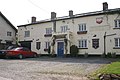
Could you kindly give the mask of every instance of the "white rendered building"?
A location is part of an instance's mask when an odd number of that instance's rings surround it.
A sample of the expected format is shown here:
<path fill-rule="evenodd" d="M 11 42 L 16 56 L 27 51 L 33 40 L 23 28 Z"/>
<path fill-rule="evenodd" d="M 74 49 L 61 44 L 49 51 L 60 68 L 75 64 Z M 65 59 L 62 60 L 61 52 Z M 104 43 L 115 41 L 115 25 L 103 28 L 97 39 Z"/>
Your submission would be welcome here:
<path fill-rule="evenodd" d="M 17 30 L 5 16 L 0 12 L 0 50 L 5 48 L 6 47 L 10 45 L 16 44 L 16 34 Z"/>
<path fill-rule="evenodd" d="M 89 13 L 76 14 L 74 15 L 72 10 L 69 11 L 69 16 L 57 17 L 55 12 L 51 12 L 51 19 L 39 21 L 36 21 L 36 17 L 32 17 L 32 22 L 29 24 L 22 25 L 18 26 L 18 38 L 21 45 L 29 48 L 34 51 L 35 51 L 39 54 L 48 54 L 48 52 L 47 51 L 49 46 L 51 46 L 51 54 L 55 54 L 58 56 L 62 56 L 65 54 L 70 54 L 70 46 L 74 45 L 78 46 L 79 50 L 79 53 L 77 54 L 86 54 L 84 53 L 92 54 L 101 55 L 101 54 L 110 52 L 113 53 L 120 54 L 120 8 L 112 9 L 108 9 L 108 5 L 105 1 L 105 3 L 103 3 L 103 9 L 102 11 L 88 12 Z"/>

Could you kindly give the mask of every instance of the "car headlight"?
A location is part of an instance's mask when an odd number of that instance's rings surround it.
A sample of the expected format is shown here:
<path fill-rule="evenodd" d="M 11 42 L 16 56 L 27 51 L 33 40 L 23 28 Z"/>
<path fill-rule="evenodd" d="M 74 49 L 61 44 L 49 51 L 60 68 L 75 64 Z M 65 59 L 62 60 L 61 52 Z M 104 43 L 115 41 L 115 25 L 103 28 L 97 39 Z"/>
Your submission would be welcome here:
<path fill-rule="evenodd" d="M 6 52 L 1 52 L 4 54 Z"/>

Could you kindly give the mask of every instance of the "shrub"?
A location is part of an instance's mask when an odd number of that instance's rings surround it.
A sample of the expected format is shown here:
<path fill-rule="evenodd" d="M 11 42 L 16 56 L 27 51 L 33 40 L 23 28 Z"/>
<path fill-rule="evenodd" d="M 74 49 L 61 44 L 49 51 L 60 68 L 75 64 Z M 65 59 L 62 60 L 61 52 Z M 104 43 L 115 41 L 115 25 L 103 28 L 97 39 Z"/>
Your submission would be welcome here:
<path fill-rule="evenodd" d="M 108 58 L 111 58 L 112 57 L 111 52 L 108 52 L 107 55 Z"/>
<path fill-rule="evenodd" d="M 88 53 L 85 53 L 84 56 L 86 59 L 88 57 Z"/>
<path fill-rule="evenodd" d="M 79 51 L 77 46 L 76 45 L 72 45 L 70 48 L 70 55 L 73 57 L 77 57 Z"/>
<path fill-rule="evenodd" d="M 116 53 L 114 52 L 111 54 L 112 58 L 115 58 L 116 57 Z"/>

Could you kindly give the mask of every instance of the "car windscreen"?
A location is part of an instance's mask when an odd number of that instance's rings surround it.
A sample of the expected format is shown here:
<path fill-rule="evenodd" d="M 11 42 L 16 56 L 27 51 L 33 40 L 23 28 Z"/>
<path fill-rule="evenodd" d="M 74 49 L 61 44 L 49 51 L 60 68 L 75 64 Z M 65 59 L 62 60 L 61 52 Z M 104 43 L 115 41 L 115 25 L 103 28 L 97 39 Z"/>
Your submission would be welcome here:
<path fill-rule="evenodd" d="M 20 48 L 14 48 L 12 49 L 11 50 L 17 51 L 22 49 Z"/>

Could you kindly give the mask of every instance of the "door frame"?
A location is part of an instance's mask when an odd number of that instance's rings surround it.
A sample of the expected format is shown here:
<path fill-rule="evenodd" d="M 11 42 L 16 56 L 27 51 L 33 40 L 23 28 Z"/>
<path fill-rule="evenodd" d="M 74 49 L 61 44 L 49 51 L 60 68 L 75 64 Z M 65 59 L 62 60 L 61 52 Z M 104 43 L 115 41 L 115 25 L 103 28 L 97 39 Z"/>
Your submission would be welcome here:
<path fill-rule="evenodd" d="M 56 50 L 57 54 L 58 57 L 62 57 L 64 56 L 64 49 L 65 51 L 64 47 L 65 49 L 64 45 L 64 41 L 63 40 L 59 40 L 58 39 L 57 43 L 56 47 L 57 46 L 56 48 L 57 52 Z M 60 56 L 58 54 L 58 43 L 61 42 L 63 43 L 63 54 Z"/>

